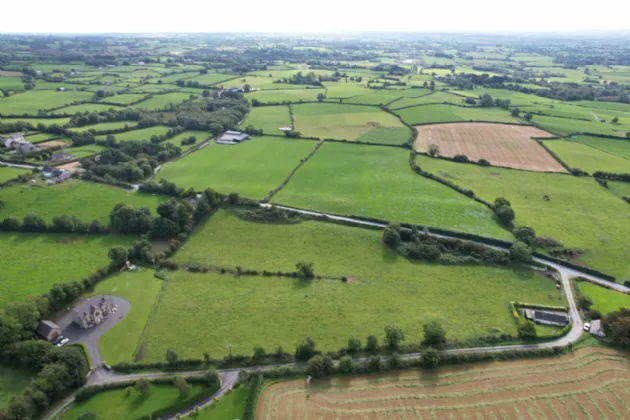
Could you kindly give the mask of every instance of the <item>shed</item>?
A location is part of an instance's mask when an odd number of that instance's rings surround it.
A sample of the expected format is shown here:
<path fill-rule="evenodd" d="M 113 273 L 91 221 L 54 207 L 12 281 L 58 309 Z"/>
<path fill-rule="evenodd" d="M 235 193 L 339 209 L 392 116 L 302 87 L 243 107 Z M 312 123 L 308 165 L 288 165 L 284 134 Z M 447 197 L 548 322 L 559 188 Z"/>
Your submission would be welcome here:
<path fill-rule="evenodd" d="M 570 320 L 568 315 L 560 313 L 536 310 L 534 312 L 534 322 L 539 324 L 546 325 L 550 325 L 563 327 L 567 325 Z"/>
<path fill-rule="evenodd" d="M 61 328 L 56 324 L 51 321 L 47 320 L 40 321 L 36 331 L 43 338 L 49 341 L 54 340 L 61 332 Z"/>

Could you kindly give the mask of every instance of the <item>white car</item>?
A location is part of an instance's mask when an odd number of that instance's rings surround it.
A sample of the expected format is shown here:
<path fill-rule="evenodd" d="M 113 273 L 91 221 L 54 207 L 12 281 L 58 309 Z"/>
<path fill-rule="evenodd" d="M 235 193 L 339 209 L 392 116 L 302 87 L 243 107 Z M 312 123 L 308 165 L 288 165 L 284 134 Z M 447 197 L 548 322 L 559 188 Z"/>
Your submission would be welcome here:
<path fill-rule="evenodd" d="M 61 347 L 68 343 L 70 340 L 68 338 L 64 338 L 56 344 L 57 347 Z"/>
<path fill-rule="evenodd" d="M 583 328 L 585 332 L 586 330 L 587 332 L 590 331 L 591 325 L 590 323 L 585 323 Z"/>

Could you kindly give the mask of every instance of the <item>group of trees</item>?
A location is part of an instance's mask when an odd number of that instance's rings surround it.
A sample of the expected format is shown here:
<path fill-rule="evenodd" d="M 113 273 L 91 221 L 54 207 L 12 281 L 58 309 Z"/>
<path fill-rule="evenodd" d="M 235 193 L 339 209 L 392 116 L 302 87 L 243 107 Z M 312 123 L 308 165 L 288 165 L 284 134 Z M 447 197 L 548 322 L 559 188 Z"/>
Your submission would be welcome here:
<path fill-rule="evenodd" d="M 107 232 L 108 229 L 98 220 L 94 220 L 90 223 L 86 223 L 73 216 L 53 216 L 52 223 L 48 223 L 42 218 L 34 214 L 29 214 L 24 217 L 22 221 L 14 218 L 6 218 L 0 221 L 0 230 L 9 231 L 40 232 L 71 233 L 91 233 L 95 234 Z"/>
<path fill-rule="evenodd" d="M 180 104 L 176 109 L 176 118 L 168 123 L 171 125 L 179 125 L 185 129 L 209 131 L 214 135 L 218 135 L 227 130 L 238 129 L 238 123 L 243 120 L 249 109 L 249 104 L 240 94 L 236 94 L 240 98 L 204 99 L 203 101 L 187 102 Z"/>
<path fill-rule="evenodd" d="M 608 339 L 615 345 L 626 347 L 630 347 L 630 309 L 626 308 L 620 308 L 619 310 L 608 313 L 603 319 L 603 328 Z"/>

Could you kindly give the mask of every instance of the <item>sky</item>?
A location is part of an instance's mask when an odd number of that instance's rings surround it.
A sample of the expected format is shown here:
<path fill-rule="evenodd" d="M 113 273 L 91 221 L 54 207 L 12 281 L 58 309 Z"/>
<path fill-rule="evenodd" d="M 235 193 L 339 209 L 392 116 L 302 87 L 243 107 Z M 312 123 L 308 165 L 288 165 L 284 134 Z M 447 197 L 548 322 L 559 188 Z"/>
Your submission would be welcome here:
<path fill-rule="evenodd" d="M 342 33 L 355 32 L 479 32 L 488 33 L 543 32 L 548 33 L 608 31 L 630 31 L 630 0 L 577 1 L 573 0 L 530 0 L 526 1 L 486 0 L 427 0 L 421 1 L 405 0 L 396 2 L 356 0 L 325 0 L 307 1 L 285 0 L 205 0 L 150 1 L 146 0 L 108 0 L 104 2 L 87 2 L 83 0 L 31 0 L 27 3 L 12 1 L 3 2 L 0 33 L 181 33 L 204 32 Z"/>

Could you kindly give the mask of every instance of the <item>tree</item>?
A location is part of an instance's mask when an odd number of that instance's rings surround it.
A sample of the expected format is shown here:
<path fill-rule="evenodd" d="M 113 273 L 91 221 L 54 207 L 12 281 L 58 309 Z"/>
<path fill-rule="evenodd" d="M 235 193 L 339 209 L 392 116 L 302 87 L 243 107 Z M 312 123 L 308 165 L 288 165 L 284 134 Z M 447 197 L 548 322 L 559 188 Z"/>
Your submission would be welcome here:
<path fill-rule="evenodd" d="M 314 278 L 314 262 L 299 261 L 296 265 L 297 272 L 298 276 L 304 279 L 310 279 Z"/>
<path fill-rule="evenodd" d="M 517 106 L 516 108 L 512 109 L 511 114 L 514 117 L 519 117 L 521 111 L 520 110 Z"/>
<path fill-rule="evenodd" d="M 317 97 L 318 102 L 323 102 L 325 98 L 325 95 L 321 93 L 319 93 L 318 92 Z"/>
<path fill-rule="evenodd" d="M 504 205 L 503 206 L 495 207 L 495 213 L 500 222 L 506 226 L 510 226 L 515 218 L 515 214 L 513 210 L 510 206 Z"/>
<path fill-rule="evenodd" d="M 14 395 L 11 399 L 10 403 L 7 410 L 8 419 L 25 420 L 31 419 L 33 415 L 33 406 L 31 403 L 30 399 L 22 395 Z"/>
<path fill-rule="evenodd" d="M 537 334 L 536 328 L 534 323 L 528 320 L 520 323 L 517 328 L 518 336 L 523 339 L 532 339 L 536 338 Z"/>
<path fill-rule="evenodd" d="M 390 349 L 398 349 L 400 342 L 404 341 L 405 335 L 403 331 L 399 326 L 390 325 L 385 327 L 385 336 L 384 341 L 386 346 Z"/>
<path fill-rule="evenodd" d="M 326 355 L 326 356 L 320 354 L 314 356 L 308 360 L 307 366 L 307 370 L 308 374 L 312 376 L 317 378 L 322 377 L 329 375 L 332 371 L 333 367 L 333 361 L 331 357 Z"/>
<path fill-rule="evenodd" d="M 143 394 L 149 394 L 151 390 L 151 386 L 149 381 L 145 378 L 141 378 L 135 383 L 134 387 L 137 391 Z"/>
<path fill-rule="evenodd" d="M 630 130 L 629 132 L 625 132 L 627 133 L 625 134 L 628 139 L 630 139 Z"/>
<path fill-rule="evenodd" d="M 439 365 L 441 360 L 440 353 L 436 349 L 429 347 L 422 353 L 421 358 L 421 364 L 424 368 L 429 369 L 435 368 Z"/>
<path fill-rule="evenodd" d="M 179 356 L 175 350 L 171 349 L 167 349 L 166 354 L 166 359 L 169 364 L 173 364 L 175 363 L 179 360 Z"/>
<path fill-rule="evenodd" d="M 302 343 L 296 348 L 295 358 L 299 360 L 308 360 L 313 357 L 316 353 L 316 344 L 310 337 L 306 337 Z"/>
<path fill-rule="evenodd" d="M 356 368 L 351 357 L 351 356 L 346 355 L 346 356 L 341 357 L 339 361 L 339 371 L 342 373 L 350 374 L 355 372 Z"/>
<path fill-rule="evenodd" d="M 528 121 L 528 122 L 532 120 L 533 116 L 531 113 L 526 113 L 528 114 L 525 114 L 523 118 L 527 121 Z"/>
<path fill-rule="evenodd" d="M 127 249 L 121 246 L 116 246 L 111 248 L 110 248 L 108 252 L 108 256 L 111 261 L 111 265 L 115 267 L 119 267 L 123 265 L 128 259 L 128 253 Z"/>
<path fill-rule="evenodd" d="M 263 347 L 259 345 L 254 347 L 253 360 L 258 361 L 260 361 L 266 357 L 266 353 Z"/>
<path fill-rule="evenodd" d="M 520 241 L 516 241 L 511 247 L 509 251 L 509 256 L 511 260 L 515 262 L 526 263 L 531 262 L 532 258 L 532 251 L 530 247 L 525 243 Z"/>
<path fill-rule="evenodd" d="M 360 339 L 352 337 L 348 339 L 347 350 L 348 352 L 353 353 L 359 352 L 361 349 L 361 343 Z"/>
<path fill-rule="evenodd" d="M 446 341 L 446 333 L 443 327 L 437 321 L 433 321 L 427 324 L 424 324 L 423 328 L 424 332 L 424 337 L 423 344 L 433 346 L 439 347 L 443 345 Z"/>
<path fill-rule="evenodd" d="M 536 238 L 536 234 L 534 229 L 530 227 L 526 226 L 519 226 L 513 230 L 514 236 L 520 241 L 526 244 L 531 247 L 535 244 Z"/>
<path fill-rule="evenodd" d="M 400 368 L 402 365 L 402 360 L 400 356 L 397 352 L 395 352 L 391 354 L 389 362 L 389 366 L 392 368 Z"/>
<path fill-rule="evenodd" d="M 603 327 L 604 331 L 613 344 L 624 347 L 630 347 L 630 309 L 624 308 L 620 308 L 619 310 L 608 313 L 603 319 Z"/>
<path fill-rule="evenodd" d="M 399 224 L 391 224 L 383 230 L 382 239 L 383 243 L 395 249 L 400 243 L 401 239 L 399 231 Z"/>
<path fill-rule="evenodd" d="M 378 352 L 379 348 L 377 336 L 371 335 L 367 337 L 365 350 L 370 353 L 374 353 Z"/>
<path fill-rule="evenodd" d="M 206 98 L 210 97 L 210 91 L 208 90 L 203 90 L 202 93 L 202 97 Z"/>
<path fill-rule="evenodd" d="M 181 393 L 186 394 L 188 393 L 190 386 L 184 377 L 180 375 L 177 375 L 173 380 L 173 385 L 179 389 Z"/>
<path fill-rule="evenodd" d="M 493 99 L 490 95 L 486 93 L 481 98 L 479 103 L 481 107 L 492 107 L 494 103 Z"/>
<path fill-rule="evenodd" d="M 243 89 L 245 92 L 249 92 L 251 89 L 251 85 L 249 84 L 244 84 Z"/>
<path fill-rule="evenodd" d="M 494 207 L 507 206 L 511 206 L 511 202 L 506 199 L 502 197 L 499 197 L 494 200 Z"/>
<path fill-rule="evenodd" d="M 34 214 L 29 214 L 24 217 L 22 224 L 22 230 L 29 232 L 45 232 L 47 229 L 47 225 L 45 221 L 41 217 Z"/>
<path fill-rule="evenodd" d="M 616 116 L 611 119 L 611 123 L 616 124 L 617 124 L 619 120 L 618 116 Z"/>
<path fill-rule="evenodd" d="M 365 367 L 368 372 L 377 372 L 381 370 L 381 357 L 376 355 L 374 355 L 369 357 L 366 361 L 366 365 Z"/>
<path fill-rule="evenodd" d="M 215 368 L 211 367 L 205 371 L 203 375 L 203 379 L 207 386 L 209 386 L 220 383 L 220 377 Z"/>
<path fill-rule="evenodd" d="M 439 155 L 440 149 L 439 151 L 439 146 L 435 144 L 430 144 L 428 147 L 428 153 L 431 157 L 435 157 Z"/>

